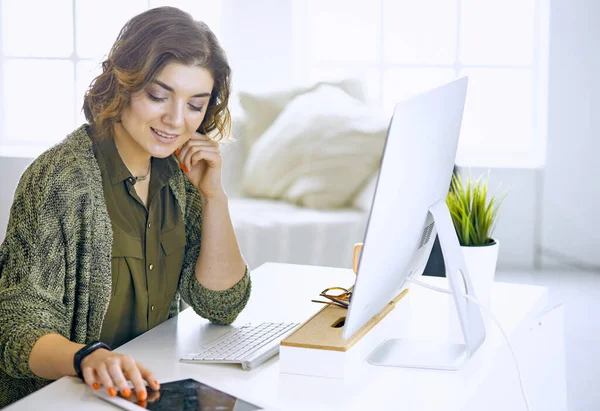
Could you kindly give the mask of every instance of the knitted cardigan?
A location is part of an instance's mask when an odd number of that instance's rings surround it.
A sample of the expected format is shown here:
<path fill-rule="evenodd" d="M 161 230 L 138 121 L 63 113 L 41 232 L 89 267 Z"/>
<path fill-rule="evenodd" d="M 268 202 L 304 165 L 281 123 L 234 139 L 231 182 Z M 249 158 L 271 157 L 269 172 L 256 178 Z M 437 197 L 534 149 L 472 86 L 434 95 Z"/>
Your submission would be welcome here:
<path fill-rule="evenodd" d="M 84 344 L 99 338 L 104 316 L 107 310 L 111 294 L 111 263 L 112 229 L 103 194 L 100 170 L 92 150 L 89 125 L 84 124 L 59 143 L 38 157 L 23 174 L 16 191 L 5 238 L 0 248 L 0 409 L 51 382 L 33 375 L 28 363 L 33 344 L 42 336 L 51 333 L 60 334 L 71 341 Z M 178 169 L 170 179 L 169 184 L 184 216 L 186 236 L 185 255 L 178 290 L 171 304 L 170 318 L 177 314 L 181 297 L 201 316 L 217 324 L 228 324 L 233 322 L 248 300 L 251 286 L 248 268 L 242 280 L 228 290 L 218 292 L 207 289 L 195 279 L 195 266 L 200 250 L 202 215 L 200 193 Z"/>

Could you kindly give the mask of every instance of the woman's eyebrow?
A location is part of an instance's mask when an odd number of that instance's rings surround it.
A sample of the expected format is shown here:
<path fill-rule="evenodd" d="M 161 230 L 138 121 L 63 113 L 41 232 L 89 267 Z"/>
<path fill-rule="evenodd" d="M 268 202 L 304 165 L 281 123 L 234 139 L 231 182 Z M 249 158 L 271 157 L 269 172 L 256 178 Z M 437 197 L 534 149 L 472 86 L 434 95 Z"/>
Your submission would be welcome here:
<path fill-rule="evenodd" d="M 158 80 L 157 80 L 152 81 L 166 90 L 170 92 L 174 92 L 174 89 L 166 84 Z M 210 97 L 211 94 L 209 93 L 199 93 L 194 95 L 193 94 L 192 98 L 201 97 Z"/>

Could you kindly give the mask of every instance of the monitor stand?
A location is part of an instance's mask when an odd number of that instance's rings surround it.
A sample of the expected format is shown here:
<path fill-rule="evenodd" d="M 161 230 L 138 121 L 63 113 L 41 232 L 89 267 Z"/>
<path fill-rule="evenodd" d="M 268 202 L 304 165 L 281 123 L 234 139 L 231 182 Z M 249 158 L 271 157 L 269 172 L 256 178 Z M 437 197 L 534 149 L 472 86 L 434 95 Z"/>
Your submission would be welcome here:
<path fill-rule="evenodd" d="M 464 338 L 464 344 L 444 343 L 439 343 L 406 339 L 392 339 L 386 341 L 370 354 L 367 360 L 370 364 L 385 366 L 418 368 L 448 370 L 456 370 L 475 353 L 485 339 L 485 328 L 479 306 L 462 295 L 466 294 L 475 297 L 471 281 L 465 263 L 449 210 L 444 199 L 437 202 L 430 207 L 429 211 L 435 223 L 448 279 L 457 311 L 462 334 Z"/>

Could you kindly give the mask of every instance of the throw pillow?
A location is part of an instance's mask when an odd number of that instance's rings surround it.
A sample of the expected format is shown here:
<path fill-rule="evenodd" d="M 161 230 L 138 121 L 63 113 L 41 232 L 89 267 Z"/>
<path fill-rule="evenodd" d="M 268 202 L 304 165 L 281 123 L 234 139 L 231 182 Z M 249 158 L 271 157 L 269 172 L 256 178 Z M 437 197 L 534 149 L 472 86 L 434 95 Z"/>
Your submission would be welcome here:
<path fill-rule="evenodd" d="M 282 90 L 263 92 L 256 92 L 242 91 L 238 93 L 239 100 L 239 104 L 243 110 L 245 115 L 240 125 L 242 134 L 241 139 L 247 154 L 256 141 L 276 119 L 290 101 L 299 95 L 314 91 L 322 84 L 329 84 L 340 88 L 357 99 L 364 102 L 365 98 L 360 81 L 357 79 L 346 79 L 339 81 L 321 82 L 315 84 Z"/>
<path fill-rule="evenodd" d="M 370 211 L 372 205 L 373 199 L 375 192 L 378 175 L 378 173 L 376 172 L 370 176 L 368 180 L 357 192 L 351 203 L 352 207 L 368 212 Z"/>
<path fill-rule="evenodd" d="M 389 119 L 382 116 L 380 112 L 355 99 L 339 88 L 328 84 L 321 84 L 312 91 L 295 97 L 284 109 L 274 122 L 255 143 L 249 153 L 245 166 L 242 187 L 247 196 L 286 200 L 295 204 L 318 209 L 328 209 L 348 206 L 356 193 L 372 175 L 379 166 Z"/>

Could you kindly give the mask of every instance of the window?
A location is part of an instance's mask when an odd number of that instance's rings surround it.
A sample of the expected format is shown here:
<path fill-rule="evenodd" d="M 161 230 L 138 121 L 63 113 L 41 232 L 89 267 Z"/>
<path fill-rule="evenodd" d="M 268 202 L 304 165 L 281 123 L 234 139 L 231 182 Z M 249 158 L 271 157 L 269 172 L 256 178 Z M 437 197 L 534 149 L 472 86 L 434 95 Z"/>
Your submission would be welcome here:
<path fill-rule="evenodd" d="M 81 110 L 84 93 L 91 81 L 100 71 L 100 63 L 107 54 L 119 31 L 128 19 L 149 8 L 166 5 L 178 7 L 190 13 L 197 19 L 206 22 L 218 36 L 220 30 L 221 2 L 217 0 L 179 0 L 165 1 L 143 0 L 0 0 L 0 156 L 35 156 L 62 139 L 85 120 Z"/>
<path fill-rule="evenodd" d="M 417 2 L 409 0 L 380 0 L 368 3 L 360 0 L 299 0 L 294 2 L 295 14 L 299 19 L 295 24 L 295 46 L 297 50 L 295 80 L 301 82 L 352 76 L 362 79 L 369 102 L 381 107 L 385 113 L 391 115 L 395 102 L 458 77 L 470 76 L 457 162 L 461 165 L 527 167 L 542 165 L 545 152 L 547 91 L 548 0 L 422 0 Z"/>

